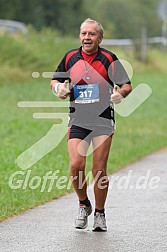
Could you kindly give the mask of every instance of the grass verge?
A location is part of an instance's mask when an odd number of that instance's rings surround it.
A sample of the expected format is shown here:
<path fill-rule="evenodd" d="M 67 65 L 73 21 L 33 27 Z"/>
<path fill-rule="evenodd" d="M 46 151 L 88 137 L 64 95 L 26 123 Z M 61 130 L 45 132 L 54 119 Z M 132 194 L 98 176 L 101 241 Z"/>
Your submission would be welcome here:
<path fill-rule="evenodd" d="M 32 118 L 33 112 L 44 112 L 44 109 L 22 108 L 17 108 L 17 102 L 25 100 L 32 101 L 55 101 L 55 97 L 50 90 L 48 80 L 33 80 L 24 84 L 19 83 L 15 83 L 9 87 L 4 85 L 0 87 L 1 127 L 0 133 L 1 137 L 1 144 L 0 157 L 1 161 L 0 168 L 1 179 L 0 190 L 0 200 L 1 204 L 0 213 L 0 221 L 13 215 L 58 197 L 72 191 L 72 186 L 68 189 L 62 187 L 66 184 L 59 180 L 62 188 L 58 189 L 56 183 L 61 176 L 69 176 L 68 167 L 68 156 L 66 146 L 66 136 L 62 141 L 57 148 L 52 151 L 27 170 L 22 170 L 17 166 L 15 161 L 18 155 L 44 136 L 49 130 L 55 122 L 54 120 L 36 120 Z M 152 95 L 138 108 L 129 116 L 124 118 L 116 114 L 117 123 L 116 132 L 114 137 L 108 164 L 108 172 L 111 173 L 134 161 L 139 159 L 148 154 L 165 146 L 167 142 L 166 128 L 167 122 L 166 105 L 165 107 L 167 93 L 166 84 L 167 73 L 154 72 L 135 73 L 132 81 L 134 86 L 144 82 L 150 85 L 152 89 Z M 45 175 L 48 173 L 50 174 L 57 170 L 59 171 L 57 179 L 51 188 L 49 179 L 43 191 L 41 190 Z M 20 172 L 13 178 L 12 183 L 18 189 L 11 189 L 9 185 L 9 181 L 11 177 L 16 172 Z M 91 170 L 91 155 L 87 162 L 87 171 Z M 51 110 L 46 109 L 46 111 L 52 112 Z"/>

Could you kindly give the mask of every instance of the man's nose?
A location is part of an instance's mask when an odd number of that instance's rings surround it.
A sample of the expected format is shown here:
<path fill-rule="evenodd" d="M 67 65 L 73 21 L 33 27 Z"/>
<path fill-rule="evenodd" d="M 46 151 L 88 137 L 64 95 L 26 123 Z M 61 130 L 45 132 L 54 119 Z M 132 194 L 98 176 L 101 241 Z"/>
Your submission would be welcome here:
<path fill-rule="evenodd" d="M 86 33 L 85 36 L 86 39 L 89 39 L 90 38 L 89 33 Z"/>

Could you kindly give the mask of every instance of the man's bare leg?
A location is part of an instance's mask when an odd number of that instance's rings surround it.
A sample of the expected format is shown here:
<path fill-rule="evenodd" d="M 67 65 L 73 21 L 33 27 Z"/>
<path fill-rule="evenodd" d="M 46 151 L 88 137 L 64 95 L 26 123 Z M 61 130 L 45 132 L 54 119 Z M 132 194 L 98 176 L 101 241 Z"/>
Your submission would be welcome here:
<path fill-rule="evenodd" d="M 107 164 L 108 158 L 109 153 L 112 140 L 112 138 L 104 135 L 103 136 L 99 136 L 94 138 L 93 141 L 93 146 L 94 150 L 93 155 L 93 162 L 92 171 L 94 178 L 98 178 L 95 182 L 94 186 L 95 202 L 95 208 L 100 210 L 104 209 L 107 195 L 109 182 L 107 176 L 107 171 L 106 173 L 107 168 Z M 98 144 L 101 143 L 100 145 Z"/>
<path fill-rule="evenodd" d="M 87 197 L 87 184 L 85 180 L 85 173 L 86 157 L 86 153 L 88 149 L 89 145 L 86 141 L 79 139 L 75 138 L 73 139 L 69 139 L 68 141 L 68 145 L 69 159 L 70 175 L 72 179 L 72 183 L 75 190 L 78 196 L 79 200 L 85 200 Z M 81 145 L 83 149 L 82 149 L 85 154 L 83 157 L 77 150 L 79 143 L 81 149 Z M 79 177 L 80 175 L 80 179 Z M 82 177 L 82 181 L 81 179 Z"/>

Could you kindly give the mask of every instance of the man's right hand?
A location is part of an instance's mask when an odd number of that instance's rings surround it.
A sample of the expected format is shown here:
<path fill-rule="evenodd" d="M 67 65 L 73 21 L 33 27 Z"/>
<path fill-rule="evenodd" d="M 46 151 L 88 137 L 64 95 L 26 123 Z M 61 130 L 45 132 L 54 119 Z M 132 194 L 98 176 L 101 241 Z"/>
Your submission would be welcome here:
<path fill-rule="evenodd" d="M 57 88 L 57 92 L 58 96 L 62 99 L 66 99 L 69 94 L 70 94 L 70 90 L 68 88 L 69 81 L 68 83 L 67 79 L 64 83 L 60 83 Z"/>

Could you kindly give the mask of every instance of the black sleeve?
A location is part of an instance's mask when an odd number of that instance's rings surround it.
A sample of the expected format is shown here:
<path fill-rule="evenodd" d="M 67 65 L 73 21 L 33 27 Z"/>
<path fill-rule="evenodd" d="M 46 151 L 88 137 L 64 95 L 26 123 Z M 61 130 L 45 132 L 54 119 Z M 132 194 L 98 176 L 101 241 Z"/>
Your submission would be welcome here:
<path fill-rule="evenodd" d="M 112 72 L 112 82 L 116 84 L 121 87 L 124 84 L 131 84 L 131 82 L 127 72 L 124 67 L 120 61 L 115 54 L 114 57 L 115 55 L 113 63 L 111 64 Z"/>
<path fill-rule="evenodd" d="M 65 66 L 66 54 L 59 64 L 56 70 L 55 71 L 54 75 L 53 76 L 52 80 L 56 80 L 60 82 L 63 82 L 68 79 L 69 80 L 70 80 L 69 75 L 70 74 L 66 71 Z"/>

